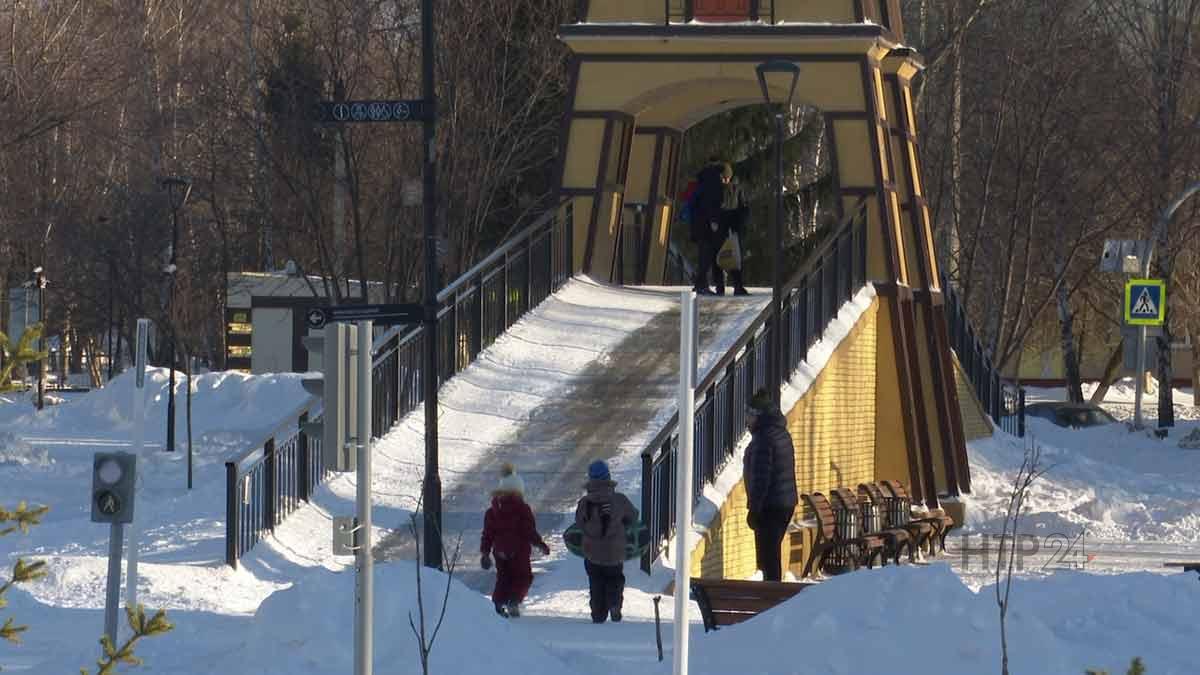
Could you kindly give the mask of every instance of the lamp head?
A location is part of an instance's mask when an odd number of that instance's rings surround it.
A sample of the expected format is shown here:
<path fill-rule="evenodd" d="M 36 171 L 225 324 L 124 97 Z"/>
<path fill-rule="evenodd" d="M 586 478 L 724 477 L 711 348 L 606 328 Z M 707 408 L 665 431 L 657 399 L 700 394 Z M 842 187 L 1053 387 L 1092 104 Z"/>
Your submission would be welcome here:
<path fill-rule="evenodd" d="M 164 178 L 161 182 L 162 188 L 167 192 L 170 203 L 173 210 L 181 209 L 186 202 L 190 192 L 191 186 L 190 182 L 182 178 L 172 176 Z"/>
<path fill-rule="evenodd" d="M 765 104 L 780 104 L 786 106 L 790 106 L 793 100 L 800 73 L 800 67 L 795 62 L 779 59 L 772 59 L 756 66 L 756 71 Z M 788 92 L 786 99 L 772 99 L 770 92 L 770 85 L 785 88 Z"/>

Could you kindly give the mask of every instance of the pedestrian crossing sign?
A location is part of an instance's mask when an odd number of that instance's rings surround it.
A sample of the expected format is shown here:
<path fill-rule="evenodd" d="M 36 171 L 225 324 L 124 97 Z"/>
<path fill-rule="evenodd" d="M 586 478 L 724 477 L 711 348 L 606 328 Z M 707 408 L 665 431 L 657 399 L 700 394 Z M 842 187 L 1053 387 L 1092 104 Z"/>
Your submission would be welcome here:
<path fill-rule="evenodd" d="M 1164 322 L 1166 297 L 1164 280 L 1155 279 L 1132 279 L 1126 282 L 1125 291 L 1125 322 L 1130 325 L 1161 326 Z"/>

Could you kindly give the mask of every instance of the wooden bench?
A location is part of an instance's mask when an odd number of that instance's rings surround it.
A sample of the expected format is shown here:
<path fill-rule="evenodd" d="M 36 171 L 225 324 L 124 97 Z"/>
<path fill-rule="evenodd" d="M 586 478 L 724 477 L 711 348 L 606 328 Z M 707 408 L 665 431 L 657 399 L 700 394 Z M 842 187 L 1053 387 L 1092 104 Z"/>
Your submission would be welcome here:
<path fill-rule="evenodd" d="M 715 630 L 720 627 L 739 623 L 783 602 L 816 583 L 791 583 L 785 582 L 690 578 L 691 597 L 698 603 L 701 610 L 705 631 Z"/>

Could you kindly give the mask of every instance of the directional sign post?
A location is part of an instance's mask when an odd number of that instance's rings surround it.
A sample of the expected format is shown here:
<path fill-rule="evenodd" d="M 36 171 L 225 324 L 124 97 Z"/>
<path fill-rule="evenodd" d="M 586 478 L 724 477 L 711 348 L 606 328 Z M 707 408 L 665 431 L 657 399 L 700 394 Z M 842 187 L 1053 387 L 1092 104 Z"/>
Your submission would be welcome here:
<path fill-rule="evenodd" d="M 1147 326 L 1160 326 L 1164 323 L 1166 302 L 1165 282 L 1160 279 L 1131 279 L 1126 282 L 1123 304 L 1125 323 L 1138 327 L 1137 354 L 1137 367 L 1135 371 L 1135 409 L 1134 428 L 1142 429 L 1142 397 L 1146 368 Z M 1148 273 L 1149 261 L 1148 257 L 1143 260 L 1143 274 Z"/>
<path fill-rule="evenodd" d="M 1160 326 L 1164 323 L 1166 299 L 1165 281 L 1157 279 L 1132 279 L 1126 282 L 1124 307 L 1125 321 L 1128 325 L 1150 326 Z"/>
<path fill-rule="evenodd" d="M 305 317 L 307 325 L 313 329 L 323 328 L 327 323 L 369 321 L 376 325 L 413 324 L 420 323 L 424 315 L 424 307 L 419 304 L 378 304 L 374 305 L 348 305 L 313 307 L 308 310 Z"/>

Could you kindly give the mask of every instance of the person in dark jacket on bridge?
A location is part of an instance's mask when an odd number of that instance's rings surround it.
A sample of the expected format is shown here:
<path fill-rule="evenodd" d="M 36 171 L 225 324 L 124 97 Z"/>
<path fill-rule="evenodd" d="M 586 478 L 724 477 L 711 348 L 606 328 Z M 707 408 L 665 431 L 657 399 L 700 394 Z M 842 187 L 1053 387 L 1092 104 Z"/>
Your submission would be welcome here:
<path fill-rule="evenodd" d="M 724 194 L 724 183 L 723 178 L 724 164 L 718 157 L 711 157 L 709 162 L 697 175 L 696 200 L 693 210 L 690 228 L 690 239 L 697 244 L 699 252 L 697 266 L 695 270 L 694 289 L 698 295 L 714 295 L 709 286 L 709 276 L 715 266 L 716 257 L 723 241 L 719 236 L 722 203 Z"/>
<path fill-rule="evenodd" d="M 765 581 L 782 581 L 781 545 L 798 501 L 795 477 L 795 456 L 793 442 L 784 417 L 776 404 L 765 390 L 759 390 L 752 398 L 746 413 L 746 424 L 751 434 L 751 440 L 744 454 L 743 476 L 747 495 L 747 524 L 755 533 L 757 563 Z"/>
<path fill-rule="evenodd" d="M 497 576 L 492 596 L 496 612 L 504 617 L 520 617 L 520 607 L 533 581 L 531 562 L 532 547 L 536 546 L 545 554 L 549 554 L 549 548 L 537 531 L 535 516 L 523 496 L 523 482 L 510 463 L 502 466 L 502 477 L 497 488 L 492 494 L 491 507 L 486 511 L 481 539 L 481 567 L 486 570 L 492 566 L 491 555 L 495 557 Z"/>

